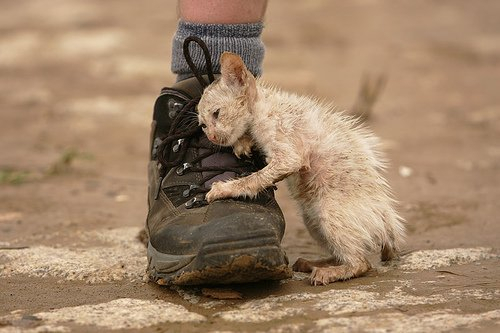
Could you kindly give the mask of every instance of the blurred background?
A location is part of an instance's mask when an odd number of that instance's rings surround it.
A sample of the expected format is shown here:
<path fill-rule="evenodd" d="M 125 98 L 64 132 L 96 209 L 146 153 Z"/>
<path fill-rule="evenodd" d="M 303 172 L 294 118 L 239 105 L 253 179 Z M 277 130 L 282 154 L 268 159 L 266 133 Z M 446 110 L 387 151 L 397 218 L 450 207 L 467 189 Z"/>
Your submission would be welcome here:
<path fill-rule="evenodd" d="M 409 228 L 408 249 L 487 246 L 499 247 L 500 95 L 500 2 L 493 0 L 393 1 L 389 0 L 311 1 L 270 0 L 263 37 L 267 47 L 263 78 L 283 89 L 334 101 L 340 109 L 351 109 L 356 102 L 363 77 L 386 77 L 386 83 L 368 123 L 382 139 L 391 164 L 388 177 Z M 123 226 L 141 226 L 145 223 L 149 132 L 153 104 L 161 87 L 171 85 L 176 78 L 170 73 L 171 39 L 177 24 L 175 1 L 87 0 L 1 0 L 0 27 L 0 242 L 61 231 L 68 234 L 75 230 Z M 288 199 L 284 185 L 280 184 L 279 199 L 288 221 L 284 244 L 292 260 L 298 256 L 319 252 L 301 224 L 293 204 Z"/>

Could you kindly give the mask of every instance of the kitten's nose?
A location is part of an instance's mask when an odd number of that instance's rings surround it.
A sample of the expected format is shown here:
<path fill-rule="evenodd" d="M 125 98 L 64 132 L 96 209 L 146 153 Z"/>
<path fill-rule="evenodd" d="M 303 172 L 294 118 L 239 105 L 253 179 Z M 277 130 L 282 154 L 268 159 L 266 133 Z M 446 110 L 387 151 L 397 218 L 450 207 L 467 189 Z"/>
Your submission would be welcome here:
<path fill-rule="evenodd" d="M 212 142 L 216 142 L 216 138 L 215 134 L 207 134 L 208 139 Z"/>

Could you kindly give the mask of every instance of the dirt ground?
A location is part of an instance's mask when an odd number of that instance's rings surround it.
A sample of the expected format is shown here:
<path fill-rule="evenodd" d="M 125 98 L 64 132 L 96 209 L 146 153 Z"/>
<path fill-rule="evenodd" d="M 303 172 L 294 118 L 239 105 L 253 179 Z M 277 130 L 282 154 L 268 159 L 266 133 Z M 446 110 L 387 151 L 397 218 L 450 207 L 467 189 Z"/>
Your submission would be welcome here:
<path fill-rule="evenodd" d="M 153 104 L 160 88 L 175 81 L 170 71 L 170 41 L 177 23 L 174 1 L 88 0 L 2 0 L 0 20 L 0 332 L 68 332 L 136 330 L 143 332 L 274 332 L 497 331 L 500 326 L 500 89 L 500 2 L 494 0 L 472 1 L 462 0 L 428 1 L 354 0 L 270 1 L 263 38 L 267 48 L 263 78 L 287 90 L 334 101 L 342 109 L 350 109 L 356 100 L 363 75 L 387 77 L 387 83 L 368 123 L 382 139 L 391 165 L 387 175 L 408 225 L 407 256 L 389 266 L 378 265 L 365 277 L 323 287 L 311 287 L 300 273 L 285 282 L 229 286 L 229 294 L 243 299 L 219 300 L 208 297 L 214 289 L 161 287 L 144 281 L 145 251 L 134 237 L 145 222 L 149 128 Z M 283 184 L 279 184 L 278 198 L 288 223 L 283 243 L 291 262 L 297 258 L 323 255 L 304 229 Z"/>

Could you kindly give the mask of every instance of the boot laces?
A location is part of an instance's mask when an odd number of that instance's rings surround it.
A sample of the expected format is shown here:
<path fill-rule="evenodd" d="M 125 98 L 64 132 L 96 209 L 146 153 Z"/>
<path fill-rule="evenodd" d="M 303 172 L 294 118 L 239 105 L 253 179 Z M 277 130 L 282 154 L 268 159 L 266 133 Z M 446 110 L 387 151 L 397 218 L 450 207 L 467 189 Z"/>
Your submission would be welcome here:
<path fill-rule="evenodd" d="M 160 166 L 160 183 L 157 196 L 161 190 L 163 180 L 169 170 L 176 167 L 176 173 L 180 176 L 190 172 L 201 172 L 203 176 L 199 181 L 189 186 L 182 194 L 185 198 L 193 196 L 185 205 L 190 208 L 206 205 L 205 195 L 209 190 L 210 181 L 226 172 L 232 172 L 239 178 L 257 170 L 253 160 L 248 158 L 238 160 L 237 166 L 203 166 L 201 161 L 218 152 L 232 154 L 232 148 L 216 146 L 204 138 L 204 133 L 198 123 L 196 107 L 201 97 L 196 97 L 187 101 L 178 112 L 174 115 L 167 135 L 160 137 L 156 147 L 156 152 Z M 204 88 L 214 81 L 214 76 L 212 68 L 210 55 L 205 43 L 201 39 L 191 36 L 184 41 L 184 56 L 187 62 L 200 85 Z M 205 56 L 208 77 L 210 82 L 206 82 L 201 73 L 193 63 L 189 50 L 189 44 L 194 41 L 201 47 Z M 187 153 L 189 148 L 199 149 L 200 154 L 189 162 L 185 162 Z M 202 198 L 197 194 L 203 194 Z"/>

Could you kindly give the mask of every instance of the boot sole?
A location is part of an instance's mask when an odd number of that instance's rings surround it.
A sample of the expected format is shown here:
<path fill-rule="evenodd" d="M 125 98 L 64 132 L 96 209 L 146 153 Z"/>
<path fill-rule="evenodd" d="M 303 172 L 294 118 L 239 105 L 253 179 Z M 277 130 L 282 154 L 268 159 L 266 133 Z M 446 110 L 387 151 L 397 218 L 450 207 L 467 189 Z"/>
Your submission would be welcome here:
<path fill-rule="evenodd" d="M 189 285 L 243 283 L 265 280 L 277 280 L 286 279 L 292 277 L 292 271 L 288 264 L 288 260 L 285 253 L 277 242 L 275 235 L 263 236 L 258 237 L 252 237 L 248 239 L 233 241 L 217 241 L 203 244 L 196 255 L 174 255 L 162 253 L 156 250 L 150 242 L 148 246 L 148 272 L 150 280 L 160 285 Z"/>

